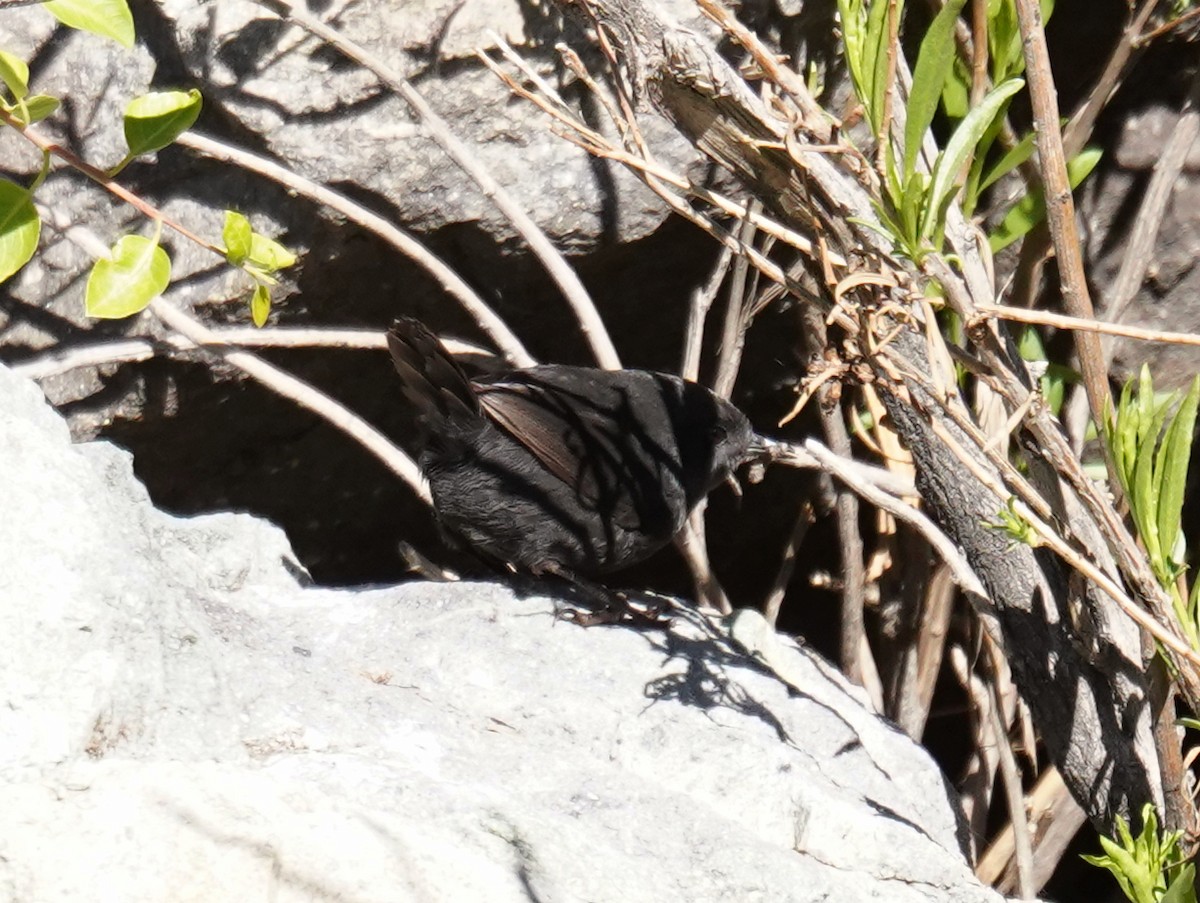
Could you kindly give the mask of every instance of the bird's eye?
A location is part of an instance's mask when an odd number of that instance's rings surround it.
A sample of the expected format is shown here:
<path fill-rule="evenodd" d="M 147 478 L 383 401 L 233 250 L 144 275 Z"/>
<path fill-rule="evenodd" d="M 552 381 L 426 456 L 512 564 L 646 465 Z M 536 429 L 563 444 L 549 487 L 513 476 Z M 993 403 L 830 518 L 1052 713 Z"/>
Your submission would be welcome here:
<path fill-rule="evenodd" d="M 713 424 L 709 430 L 709 436 L 713 441 L 718 443 L 723 441 L 728 435 L 726 428 L 719 424 Z"/>

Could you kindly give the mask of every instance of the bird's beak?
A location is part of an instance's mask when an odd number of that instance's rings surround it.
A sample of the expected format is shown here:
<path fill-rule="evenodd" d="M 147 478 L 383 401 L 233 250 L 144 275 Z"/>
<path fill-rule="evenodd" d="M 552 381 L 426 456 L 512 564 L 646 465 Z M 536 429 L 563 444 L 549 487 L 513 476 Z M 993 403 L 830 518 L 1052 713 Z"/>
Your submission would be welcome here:
<path fill-rule="evenodd" d="M 782 446 L 779 441 L 754 433 L 747 450 L 747 463 L 768 463 L 779 456 Z"/>

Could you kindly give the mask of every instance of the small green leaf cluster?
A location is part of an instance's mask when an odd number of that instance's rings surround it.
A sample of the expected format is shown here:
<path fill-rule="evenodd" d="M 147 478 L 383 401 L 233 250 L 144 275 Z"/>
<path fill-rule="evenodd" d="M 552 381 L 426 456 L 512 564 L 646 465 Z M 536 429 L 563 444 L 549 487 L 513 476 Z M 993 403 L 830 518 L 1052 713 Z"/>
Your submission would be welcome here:
<path fill-rule="evenodd" d="M 162 220 L 156 215 L 153 238 L 127 234 L 118 239 L 105 259 L 98 261 L 90 272 L 85 291 L 86 314 L 99 318 L 123 318 L 138 313 L 166 289 L 171 277 L 171 260 L 160 244 Z M 101 175 L 76 161 L 76 165 L 101 182 L 114 179 L 132 160 L 165 149 L 196 122 L 203 106 L 199 90 L 152 92 L 129 101 L 124 116 L 124 134 L 128 150 L 119 163 Z M 256 284 L 250 303 L 253 321 L 259 326 L 265 324 L 270 308 L 270 286 L 276 284 L 275 273 L 295 263 L 295 256 L 283 246 L 253 231 L 246 217 L 230 211 L 225 215 L 225 256 L 231 264 L 244 270 Z M 0 178 L 0 284 L 20 270 L 36 253 L 41 224 L 32 196 L 49 171 L 49 152 L 45 153 L 41 171 L 28 188 Z M 56 111 L 60 102 L 54 97 L 29 94 L 29 70 L 26 61 L 0 48 L 0 111 L 8 125 L 21 130 Z M 41 5 L 67 25 L 102 35 L 130 48 L 134 41 L 133 23 L 126 0 L 54 0 Z"/>
<path fill-rule="evenodd" d="M 44 95 L 29 95 L 29 70 L 25 61 L 0 49 L 0 80 L 3 84 L 8 96 L 0 98 L 0 107 L 20 123 L 27 125 L 45 118 L 57 110 L 60 104 L 56 98 Z"/>
<path fill-rule="evenodd" d="M 270 310 L 270 298 L 269 287 L 276 284 L 275 273 L 294 264 L 296 260 L 295 255 L 282 245 L 254 231 L 248 219 L 243 215 L 234 211 L 226 211 L 223 233 L 227 261 L 232 265 L 241 268 L 256 281 L 251 301 L 251 312 L 254 324 L 260 327 L 265 324 Z"/>
<path fill-rule="evenodd" d="M 1035 147 L 1032 132 L 990 166 L 991 152 L 1003 129 L 1010 101 L 1024 87 L 1021 39 L 1013 0 L 989 0 L 987 7 L 987 34 L 991 88 L 974 106 L 970 106 L 971 72 L 956 52 L 955 27 L 966 0 L 947 0 L 922 38 L 907 103 L 902 156 L 893 152 L 890 127 L 884 122 L 888 84 L 889 3 L 884 0 L 839 0 L 845 53 L 855 90 L 878 141 L 885 150 L 883 158 L 885 198 L 875 207 L 898 252 L 917 262 L 942 246 L 947 208 L 961 189 L 963 213 L 973 215 L 983 192 L 1029 159 Z M 988 242 L 994 252 L 1019 239 L 1044 218 L 1045 204 L 1040 189 L 1025 193 L 1008 212 Z M 929 174 L 917 170 L 920 151 L 940 104 L 954 125 L 950 138 L 938 153 Z M 1068 175 L 1074 188 L 1090 173 L 1100 159 L 1100 151 L 1087 149 L 1068 162 Z M 1042 0 L 1043 17 L 1048 17 L 1054 3 Z M 900 16 L 904 2 L 898 0 L 895 15 Z"/>
<path fill-rule="evenodd" d="M 1104 437 L 1129 504 L 1136 529 L 1159 583 L 1172 594 L 1177 615 L 1193 647 L 1200 648 L 1200 622 L 1197 608 L 1199 580 L 1195 582 L 1189 599 L 1185 600 L 1178 582 L 1185 569 L 1186 544 L 1182 528 L 1182 511 L 1197 412 L 1200 402 L 1200 376 L 1196 377 L 1183 399 L 1178 392 L 1156 395 L 1148 367 L 1143 367 L 1134 393 L 1134 379 L 1125 384 L 1114 417 L 1106 417 Z"/>
<path fill-rule="evenodd" d="M 1007 534 L 1011 540 L 1009 548 L 1019 544 L 1025 545 L 1036 548 L 1043 543 L 1032 523 L 1015 508 L 1015 497 L 1010 497 L 1006 502 L 1004 507 L 997 512 L 997 521 L 984 524 L 989 528 Z"/>
<path fill-rule="evenodd" d="M 1099 837 L 1103 855 L 1083 855 L 1083 859 L 1090 864 L 1107 869 L 1113 874 L 1126 897 L 1133 903 L 1197 903 L 1195 884 L 1195 863 L 1185 861 L 1181 846 L 1183 831 L 1159 832 L 1154 807 L 1147 803 L 1142 812 L 1143 829 L 1136 838 L 1132 836 L 1127 824 L 1119 815 L 1116 819 L 1115 838 Z"/>

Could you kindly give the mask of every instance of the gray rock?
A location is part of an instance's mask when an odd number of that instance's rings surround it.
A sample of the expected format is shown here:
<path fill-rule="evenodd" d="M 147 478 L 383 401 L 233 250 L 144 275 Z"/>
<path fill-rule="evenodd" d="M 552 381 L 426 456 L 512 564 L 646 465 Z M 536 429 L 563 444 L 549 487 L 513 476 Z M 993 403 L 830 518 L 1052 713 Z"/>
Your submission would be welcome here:
<path fill-rule="evenodd" d="M 992 901 L 1000 898 L 976 882 L 960 851 L 960 825 L 942 776 L 924 751 L 866 709 L 862 696 L 819 657 L 765 632 L 746 614 L 736 628 L 758 652 L 745 654 L 725 630 L 680 610 L 669 630 L 583 629 L 553 620 L 553 603 L 490 585 L 418 585 L 346 591 L 307 588 L 280 530 L 236 513 L 179 520 L 154 509 L 131 474 L 129 456 L 104 443 L 76 446 L 34 387 L 0 367 L 0 460 L 6 516 L 0 520 L 0 661 L 0 898 L 28 901 L 97 899 L 144 900 L 685 900 Z"/>

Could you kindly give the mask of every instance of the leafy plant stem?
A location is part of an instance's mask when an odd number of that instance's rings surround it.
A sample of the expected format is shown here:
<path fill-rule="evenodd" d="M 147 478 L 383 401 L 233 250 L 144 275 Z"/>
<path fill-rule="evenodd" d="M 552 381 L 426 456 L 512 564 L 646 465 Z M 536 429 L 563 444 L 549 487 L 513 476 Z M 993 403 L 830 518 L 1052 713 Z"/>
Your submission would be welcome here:
<path fill-rule="evenodd" d="M 42 151 L 46 159 L 43 168 L 48 169 L 48 156 L 56 157 L 83 174 L 121 200 L 132 206 L 145 216 L 168 227 L 178 234 L 211 252 L 223 260 L 225 255 L 219 246 L 201 237 L 176 221 L 168 217 L 159 209 L 119 184 L 108 174 L 84 161 L 73 153 L 13 116 L 10 112 L 0 108 L 0 120 L 18 132 L 27 140 Z"/>

